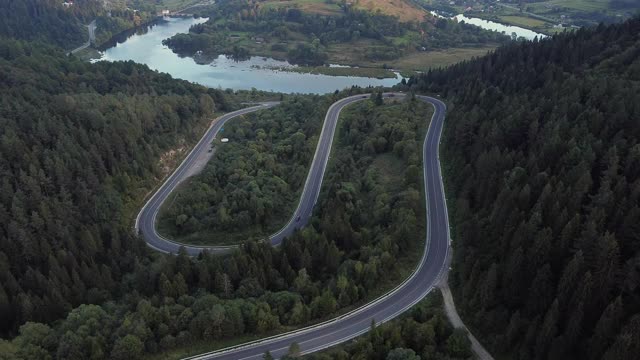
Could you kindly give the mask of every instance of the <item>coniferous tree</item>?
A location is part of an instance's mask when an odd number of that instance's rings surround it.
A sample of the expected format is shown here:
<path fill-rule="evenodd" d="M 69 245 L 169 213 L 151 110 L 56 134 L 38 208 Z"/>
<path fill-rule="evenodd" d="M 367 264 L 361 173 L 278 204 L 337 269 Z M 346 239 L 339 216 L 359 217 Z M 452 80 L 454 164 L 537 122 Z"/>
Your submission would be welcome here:
<path fill-rule="evenodd" d="M 470 322 L 490 338 L 508 339 L 505 345 L 498 344 L 491 350 L 506 357 L 565 359 L 624 357 L 633 346 L 624 340 L 637 335 L 632 324 L 626 327 L 624 320 L 637 316 L 637 309 L 626 302 L 640 298 L 638 283 L 640 262 L 637 236 L 633 236 L 640 214 L 637 209 L 639 128 L 634 122 L 640 110 L 640 59 L 631 55 L 639 46 L 634 34 L 640 31 L 640 17 L 621 24 L 583 29 L 551 38 L 504 46 L 490 56 L 418 76 L 407 81 L 407 88 L 439 93 L 454 105 L 447 115 L 442 148 L 444 163 L 450 164 L 445 185 L 456 200 L 448 203 L 455 220 L 453 290 Z M 497 287 L 492 287 L 495 268 L 501 269 Z"/>

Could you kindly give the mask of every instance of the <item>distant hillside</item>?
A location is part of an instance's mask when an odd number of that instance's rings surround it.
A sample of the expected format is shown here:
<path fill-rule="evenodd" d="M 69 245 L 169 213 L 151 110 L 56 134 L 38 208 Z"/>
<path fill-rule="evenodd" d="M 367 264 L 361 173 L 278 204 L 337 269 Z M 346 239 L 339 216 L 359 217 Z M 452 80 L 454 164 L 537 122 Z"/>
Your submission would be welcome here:
<path fill-rule="evenodd" d="M 84 22 L 88 23 L 92 20 L 84 19 L 85 15 L 92 12 L 89 8 L 85 12 L 79 11 L 80 6 L 66 8 L 62 5 L 62 1 L 52 0 L 1 0 L 0 5 L 0 35 L 27 40 L 42 40 L 61 47 L 70 49 L 83 43 L 87 38 L 87 29 L 83 26 Z"/>
<path fill-rule="evenodd" d="M 346 3 L 356 9 L 374 12 L 379 12 L 382 14 L 396 17 L 401 21 L 420 21 L 424 20 L 426 12 L 413 4 L 408 0 L 347 0 Z M 318 0 L 266 0 L 257 2 L 267 8 L 287 8 L 296 7 L 305 12 L 314 14 L 329 15 L 333 15 L 341 13 L 341 8 L 342 2 L 337 0 L 332 1 Z"/>
<path fill-rule="evenodd" d="M 125 30 L 132 28 L 150 20 L 155 12 L 151 6 L 139 11 L 129 8 L 121 1 L 112 0 L 106 9 L 102 0 L 77 0 L 71 5 L 63 5 L 63 0 L 1 0 L 0 5 L 0 36 L 10 37 L 23 40 L 39 40 L 69 50 L 74 48 L 86 42 L 88 38 L 88 31 L 86 27 L 93 20 L 97 21 L 96 39 L 97 45 L 108 41 L 111 37 Z"/>
<path fill-rule="evenodd" d="M 408 0 L 351 0 L 355 7 L 359 9 L 373 11 L 379 11 L 384 14 L 392 16 L 398 17 L 400 21 L 424 21 L 426 13 L 425 10 L 416 6 Z"/>
<path fill-rule="evenodd" d="M 350 2 L 303 0 L 277 1 L 219 0 L 213 9 L 200 13 L 210 19 L 205 23 L 193 26 L 188 34 L 179 34 L 165 41 L 166 45 L 181 55 L 188 56 L 201 52 L 200 58 L 208 59 L 223 54 L 240 59 L 255 55 L 287 60 L 292 63 L 308 66 L 323 66 L 330 63 L 373 68 L 390 68 L 422 71 L 437 65 L 444 65 L 477 55 L 483 55 L 486 51 L 510 39 L 501 33 L 484 30 L 478 27 L 446 19 L 438 19 L 414 7 L 406 0 L 391 0 L 379 1 L 361 0 Z M 439 63 L 433 54 L 441 54 L 445 51 L 449 52 L 447 64 Z M 401 21 L 413 17 L 416 21 Z"/>

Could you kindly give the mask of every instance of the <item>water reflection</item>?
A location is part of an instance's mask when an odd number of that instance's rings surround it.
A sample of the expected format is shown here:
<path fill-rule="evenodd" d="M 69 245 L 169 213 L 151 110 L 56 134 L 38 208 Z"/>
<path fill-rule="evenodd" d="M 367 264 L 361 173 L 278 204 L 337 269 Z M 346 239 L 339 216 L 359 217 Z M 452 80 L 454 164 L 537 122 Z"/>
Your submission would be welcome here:
<path fill-rule="evenodd" d="M 129 60 L 148 65 L 152 69 L 168 73 L 174 77 L 187 80 L 211 87 L 238 89 L 253 89 L 290 93 L 326 93 L 356 85 L 361 87 L 372 86 L 392 86 L 400 82 L 400 77 L 393 79 L 382 79 L 359 77 L 316 75 L 282 71 L 277 70 L 293 66 L 287 62 L 261 57 L 252 57 L 245 61 L 235 61 L 221 55 L 210 63 L 199 64 L 191 58 L 182 58 L 163 45 L 161 41 L 179 33 L 186 33 L 192 25 L 206 22 L 205 18 L 196 19 L 190 18 L 166 18 L 144 29 L 133 31 L 114 40 L 113 46 L 104 50 L 100 60 L 108 61 Z"/>
<path fill-rule="evenodd" d="M 470 18 L 460 14 L 454 17 L 459 21 L 464 21 L 465 23 L 475 25 L 489 30 L 493 30 L 504 33 L 509 36 L 514 32 L 518 37 L 522 37 L 528 40 L 533 40 L 535 37 L 542 38 L 546 37 L 546 35 L 534 32 L 534 31 L 516 26 L 507 25 L 487 20 L 476 18 Z"/>

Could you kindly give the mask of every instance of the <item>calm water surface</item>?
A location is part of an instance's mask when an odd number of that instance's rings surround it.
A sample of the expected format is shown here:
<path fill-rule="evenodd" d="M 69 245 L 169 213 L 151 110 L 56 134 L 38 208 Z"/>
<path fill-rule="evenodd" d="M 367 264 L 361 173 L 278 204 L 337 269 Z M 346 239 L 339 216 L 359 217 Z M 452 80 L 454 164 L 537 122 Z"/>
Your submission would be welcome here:
<path fill-rule="evenodd" d="M 492 21 L 476 18 L 468 17 L 462 14 L 457 15 L 450 18 L 455 19 L 460 22 L 464 21 L 465 23 L 477 26 L 487 30 L 491 30 L 506 34 L 506 35 L 511 36 L 513 32 L 518 37 L 522 37 L 528 40 L 532 40 L 536 37 L 541 38 L 547 37 L 546 35 L 534 32 L 534 31 L 516 26 L 508 25 Z M 431 14 L 437 17 L 444 18 L 449 18 L 442 15 L 435 11 L 430 11 Z"/>
<path fill-rule="evenodd" d="M 460 14 L 454 17 L 456 19 L 460 22 L 460 21 L 464 21 L 465 23 L 475 25 L 489 30 L 493 30 L 504 33 L 509 36 L 514 32 L 518 37 L 522 37 L 528 40 L 533 40 L 535 37 L 542 38 L 546 37 L 546 35 L 534 32 L 534 31 L 516 26 L 512 26 L 503 24 L 496 22 L 481 19 L 477 18 L 470 18 Z"/>
<path fill-rule="evenodd" d="M 303 74 L 276 70 L 273 68 L 284 68 L 293 66 L 287 62 L 261 57 L 253 57 L 246 61 L 236 62 L 222 55 L 208 65 L 198 64 L 191 58 L 181 58 L 164 45 L 161 41 L 179 33 L 187 33 L 191 25 L 205 22 L 207 19 L 179 18 L 167 18 L 166 21 L 152 26 L 145 32 L 132 35 L 122 42 L 105 50 L 100 60 L 109 61 L 130 60 L 147 65 L 152 69 L 171 74 L 174 77 L 198 83 L 209 87 L 240 90 L 253 89 L 289 93 L 325 93 L 357 85 L 362 87 L 371 86 L 392 86 L 398 83 L 402 78 L 391 79 Z"/>

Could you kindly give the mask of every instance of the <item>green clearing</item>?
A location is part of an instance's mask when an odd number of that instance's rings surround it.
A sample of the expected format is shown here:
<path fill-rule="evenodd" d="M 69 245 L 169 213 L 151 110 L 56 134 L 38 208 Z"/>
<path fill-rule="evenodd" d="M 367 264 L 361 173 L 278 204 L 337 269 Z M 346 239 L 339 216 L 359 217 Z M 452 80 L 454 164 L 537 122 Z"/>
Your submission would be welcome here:
<path fill-rule="evenodd" d="M 172 10 L 177 10 L 185 8 L 202 2 L 204 1 L 198 0 L 159 0 L 155 2 L 157 10 L 165 9 Z"/>
<path fill-rule="evenodd" d="M 502 22 L 522 27 L 527 28 L 535 28 L 537 29 L 546 27 L 549 23 L 541 20 L 530 17 L 524 16 L 509 15 L 499 16 L 501 22 Z"/>
<path fill-rule="evenodd" d="M 408 71 L 426 71 L 432 68 L 444 67 L 466 60 L 485 55 L 486 53 L 495 49 L 497 45 L 492 46 L 460 48 L 455 48 L 443 50 L 438 50 L 423 52 L 414 52 L 406 55 L 399 59 L 389 62 L 389 66 L 394 68 L 401 69 Z"/>
<path fill-rule="evenodd" d="M 340 5 L 336 4 L 330 4 L 323 0 L 285 0 L 283 1 L 269 1 L 265 2 L 263 6 L 265 9 L 274 8 L 285 8 L 297 5 L 301 10 L 311 13 L 326 15 L 333 15 L 341 13 Z"/>
<path fill-rule="evenodd" d="M 83 60 L 84 61 L 89 61 L 93 59 L 97 59 L 101 56 L 100 52 L 92 47 L 88 47 L 75 53 L 74 56 L 79 58 Z"/>
<path fill-rule="evenodd" d="M 371 41 L 362 40 L 352 44 L 334 44 L 328 51 L 329 61 L 333 63 L 344 64 L 357 64 L 363 67 L 374 68 L 381 68 L 385 66 L 395 69 L 400 69 L 406 71 L 425 71 L 431 68 L 443 67 L 486 54 L 487 52 L 495 49 L 498 45 L 488 45 L 477 47 L 465 47 L 426 51 L 406 50 L 402 56 L 396 59 L 385 61 L 374 61 L 364 58 L 363 53 L 366 48 L 373 45 Z"/>
<path fill-rule="evenodd" d="M 601 11 L 610 9 L 610 0 L 552 0 L 536 3 L 526 4 L 529 6 L 538 6 L 544 7 L 544 5 L 561 7 L 573 9 L 585 12 Z"/>

